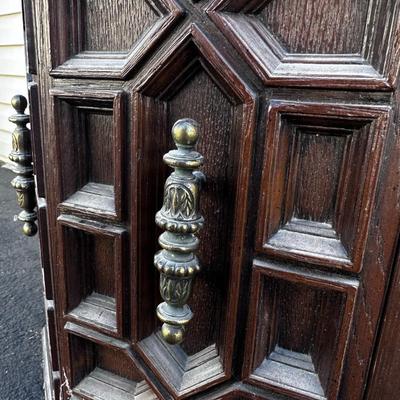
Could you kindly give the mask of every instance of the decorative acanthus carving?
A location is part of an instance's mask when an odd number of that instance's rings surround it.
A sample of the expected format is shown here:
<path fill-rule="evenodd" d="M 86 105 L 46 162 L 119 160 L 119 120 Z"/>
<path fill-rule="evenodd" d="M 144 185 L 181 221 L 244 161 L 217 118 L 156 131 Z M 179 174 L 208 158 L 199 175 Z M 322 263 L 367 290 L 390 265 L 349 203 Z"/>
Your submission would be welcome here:
<path fill-rule="evenodd" d="M 186 218 L 190 218 L 195 211 L 195 200 L 191 191 L 191 188 L 180 184 L 173 183 L 168 186 L 165 189 L 164 197 L 165 201 L 164 208 L 163 206 L 164 215 L 168 216 L 172 218 L 178 218 L 182 219 Z"/>
<path fill-rule="evenodd" d="M 171 344 L 177 344 L 182 341 L 185 327 L 193 315 L 187 303 L 192 287 L 193 279 L 200 269 L 200 265 L 195 253 L 199 245 L 199 240 L 195 235 L 203 226 L 204 220 L 199 211 L 199 194 L 202 174 L 195 170 L 203 164 L 203 158 L 194 148 L 198 139 L 198 125 L 193 119 L 183 119 L 176 122 L 172 129 L 172 135 L 177 148 L 167 153 L 164 157 L 164 162 L 175 170 L 167 179 L 164 191 L 164 202 L 162 208 L 156 215 L 156 224 L 166 231 L 159 238 L 159 243 L 162 248 L 155 256 L 154 263 L 160 274 L 160 292 L 164 302 L 157 307 L 157 315 L 163 323 L 161 332 L 164 339 Z"/>
<path fill-rule="evenodd" d="M 35 223 L 37 218 L 36 207 L 35 184 L 33 172 L 30 130 L 25 126 L 30 120 L 30 116 L 25 114 L 25 110 L 27 106 L 27 101 L 25 97 L 21 95 L 17 95 L 12 98 L 11 103 L 17 113 L 9 117 L 9 121 L 17 125 L 12 135 L 12 151 L 9 156 L 9 159 L 14 162 L 13 171 L 18 175 L 10 182 L 16 191 L 18 205 L 23 209 L 18 216 L 18 219 L 24 223 L 23 228 L 23 233 L 28 236 L 34 236 L 37 232 L 37 227 Z"/>

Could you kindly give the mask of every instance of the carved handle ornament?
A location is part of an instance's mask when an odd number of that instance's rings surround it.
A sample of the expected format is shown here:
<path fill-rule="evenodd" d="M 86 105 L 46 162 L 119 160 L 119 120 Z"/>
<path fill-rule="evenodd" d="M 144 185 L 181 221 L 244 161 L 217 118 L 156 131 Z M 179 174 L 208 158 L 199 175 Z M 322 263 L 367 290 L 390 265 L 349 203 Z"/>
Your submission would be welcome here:
<path fill-rule="evenodd" d="M 160 274 L 160 292 L 164 302 L 157 307 L 158 318 L 163 322 L 161 333 L 166 342 L 173 344 L 182 343 L 185 327 L 192 318 L 193 314 L 188 305 L 186 304 L 191 293 L 193 279 L 200 269 L 200 265 L 195 253 L 199 246 L 199 239 L 195 236 L 203 226 L 204 220 L 199 211 L 199 196 L 202 174 L 195 170 L 203 164 L 203 157 L 194 148 L 198 139 L 198 124 L 192 119 L 183 119 L 176 122 L 172 129 L 172 135 L 177 148 L 164 155 L 163 161 L 174 170 L 165 182 L 163 207 L 156 215 L 155 219 L 158 226 L 166 231 L 159 236 L 159 243 L 162 248 L 154 257 L 154 263 Z"/>
<path fill-rule="evenodd" d="M 36 207 L 35 184 L 33 172 L 31 138 L 30 131 L 26 126 L 30 119 L 29 115 L 25 114 L 25 110 L 27 107 L 27 101 L 25 97 L 21 95 L 17 95 L 12 98 L 11 103 L 17 113 L 9 117 L 9 121 L 17 125 L 12 135 L 12 150 L 8 158 L 14 162 L 13 170 L 17 175 L 10 183 L 16 191 L 18 204 L 22 209 L 17 218 L 24 223 L 22 230 L 25 235 L 30 236 L 34 236 L 37 232 L 37 227 L 35 223 L 37 218 Z"/>

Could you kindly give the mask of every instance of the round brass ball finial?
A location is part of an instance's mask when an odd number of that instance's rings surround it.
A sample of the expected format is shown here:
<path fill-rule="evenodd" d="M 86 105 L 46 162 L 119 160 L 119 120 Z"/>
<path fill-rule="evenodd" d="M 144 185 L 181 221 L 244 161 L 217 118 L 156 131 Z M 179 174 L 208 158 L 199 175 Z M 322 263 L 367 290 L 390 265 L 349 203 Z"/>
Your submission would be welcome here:
<path fill-rule="evenodd" d="M 25 235 L 30 237 L 35 235 L 37 233 L 38 229 L 35 223 L 31 222 L 25 222 L 23 226 L 22 230 Z"/>
<path fill-rule="evenodd" d="M 191 119 L 187 118 L 185 119 L 181 119 L 176 122 L 173 126 L 172 131 L 172 136 L 175 143 L 177 147 L 194 147 L 197 142 L 199 134 L 199 127 L 197 122 Z"/>
<path fill-rule="evenodd" d="M 170 324 L 164 323 L 162 326 L 161 330 L 162 336 L 166 342 L 172 345 L 174 345 L 182 343 L 184 334 L 184 328 L 181 326 L 175 326 Z"/>
<path fill-rule="evenodd" d="M 18 113 L 23 114 L 25 110 L 27 107 L 27 100 L 24 96 L 20 95 L 14 95 L 11 100 L 11 104 L 12 106 Z"/>

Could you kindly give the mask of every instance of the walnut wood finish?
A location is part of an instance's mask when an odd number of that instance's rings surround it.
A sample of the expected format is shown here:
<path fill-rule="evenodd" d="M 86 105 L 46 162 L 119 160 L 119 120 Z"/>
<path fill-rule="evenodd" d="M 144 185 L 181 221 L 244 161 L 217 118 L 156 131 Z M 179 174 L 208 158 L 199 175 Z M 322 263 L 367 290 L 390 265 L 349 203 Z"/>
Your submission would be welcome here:
<path fill-rule="evenodd" d="M 396 306 L 399 289 L 397 253 L 400 221 L 400 157 L 399 112 L 400 2 L 375 0 L 252 0 L 140 0 L 25 0 L 24 9 L 27 43 L 34 157 L 38 191 L 38 213 L 46 293 L 47 325 L 44 335 L 47 398 L 80 399 L 175 399 L 362 400 L 391 399 L 398 386 L 395 368 L 398 344 Z M 153 220 L 162 203 L 165 180 L 170 172 L 161 159 L 174 145 L 170 134 L 173 123 L 182 118 L 194 119 L 202 129 L 197 149 L 207 161 L 202 169 L 208 180 L 201 193 L 201 212 L 207 222 L 199 235 L 200 245 L 196 253 L 201 263 L 188 304 L 194 315 L 183 343 L 171 345 L 163 340 L 155 310 L 160 302 L 158 271 L 152 266 L 161 232 Z"/>

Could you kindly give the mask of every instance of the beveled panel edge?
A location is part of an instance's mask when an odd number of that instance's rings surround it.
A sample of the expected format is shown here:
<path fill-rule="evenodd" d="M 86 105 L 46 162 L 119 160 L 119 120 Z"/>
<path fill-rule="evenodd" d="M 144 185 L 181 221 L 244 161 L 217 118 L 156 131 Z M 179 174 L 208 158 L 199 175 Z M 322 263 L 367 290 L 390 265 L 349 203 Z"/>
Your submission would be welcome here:
<path fill-rule="evenodd" d="M 57 217 L 57 223 L 59 227 L 58 234 L 62 239 L 62 246 L 64 246 L 64 241 L 62 227 L 67 227 L 99 236 L 105 236 L 113 239 L 114 247 L 113 259 L 115 268 L 114 274 L 115 290 L 116 316 L 116 324 L 115 328 L 108 328 L 89 321 L 85 321 L 77 316 L 71 315 L 67 308 L 67 303 L 65 303 L 64 312 L 64 320 L 73 322 L 82 326 L 87 327 L 118 338 L 126 337 L 127 329 L 123 322 L 126 317 L 129 302 L 126 296 L 126 290 L 124 287 L 124 276 L 126 273 L 127 264 L 124 258 L 124 250 L 127 245 L 127 237 L 128 233 L 125 228 L 79 217 L 72 215 L 62 214 Z M 64 275 L 67 275 L 64 256 L 61 262 Z"/>
<path fill-rule="evenodd" d="M 363 212 L 358 222 L 361 227 L 354 241 L 356 244 L 354 252 L 354 258 L 351 263 L 341 259 L 315 257 L 289 251 L 282 251 L 267 245 L 266 239 L 267 235 L 267 218 L 270 193 L 260 190 L 259 201 L 259 213 L 257 221 L 255 250 L 260 253 L 265 253 L 275 257 L 297 261 L 305 262 L 316 265 L 323 265 L 356 272 L 361 272 L 366 239 L 370 222 L 376 189 L 377 179 L 382 161 L 382 156 L 391 116 L 391 106 L 379 105 L 348 104 L 321 102 L 304 102 L 300 103 L 292 101 L 271 99 L 266 105 L 267 110 L 266 117 L 267 122 L 262 163 L 268 162 L 268 167 L 262 172 L 261 187 L 267 188 L 272 180 L 276 156 L 271 153 L 271 148 L 274 153 L 278 150 L 272 145 L 276 142 L 275 137 L 279 132 L 282 115 L 295 116 L 303 116 L 319 118 L 328 118 L 333 117 L 347 119 L 352 122 L 375 123 L 374 132 L 380 132 L 380 134 L 370 133 L 371 147 L 374 152 L 367 164 L 366 183 L 362 189 L 361 204 L 367 203 L 367 212 Z M 368 200 L 369 196 L 373 200 Z"/>
<path fill-rule="evenodd" d="M 336 356 L 333 367 L 334 371 L 334 384 L 331 383 L 329 392 L 327 394 L 327 399 L 335 399 L 340 388 L 340 382 L 349 343 L 349 340 L 358 291 L 360 284 L 357 278 L 344 276 L 328 272 L 311 270 L 305 267 L 300 267 L 293 264 L 255 258 L 253 262 L 252 272 L 250 310 L 247 323 L 247 337 L 245 345 L 245 358 L 243 363 L 242 376 L 243 382 L 251 385 L 255 385 L 265 389 L 272 389 L 284 395 L 294 396 L 298 398 L 293 391 L 280 388 L 266 382 L 254 375 L 254 351 L 256 344 L 256 332 L 258 323 L 260 302 L 260 295 L 262 280 L 266 277 L 323 289 L 343 293 L 346 297 L 344 309 L 342 313 L 340 332 L 337 337 L 344 337 L 337 344 L 336 354 L 340 354 L 340 356 Z M 313 397 L 304 397 L 310 399 Z"/>
<path fill-rule="evenodd" d="M 116 338 L 106 334 L 96 331 L 91 328 L 82 326 L 70 321 L 66 321 L 63 328 L 67 333 L 72 334 L 81 338 L 112 349 L 124 352 L 130 359 L 138 371 L 143 377 L 143 378 L 156 393 L 160 399 L 172 400 L 172 397 L 158 381 L 151 371 L 151 370 L 147 368 L 138 354 L 133 349 L 131 343 L 123 339 Z"/>
<path fill-rule="evenodd" d="M 241 54 L 266 85 L 283 86 L 307 86 L 329 88 L 391 90 L 395 88 L 400 55 L 394 51 L 387 55 L 383 64 L 383 74 L 378 71 L 370 64 L 374 54 L 372 48 L 369 55 L 365 40 L 359 55 L 322 55 L 292 54 L 285 51 L 281 45 L 257 18 L 253 18 L 246 13 L 253 13 L 263 8 L 266 0 L 258 0 L 250 2 L 240 1 L 235 3 L 231 0 L 216 0 L 206 7 L 206 11 L 211 19 Z M 392 46 L 395 41 L 394 27 L 399 19 L 399 10 L 389 15 L 390 35 L 387 39 L 387 47 Z M 378 18 L 379 12 L 384 13 L 381 9 L 369 13 L 369 18 Z M 257 48 L 251 48 L 255 36 L 260 40 Z M 365 37 L 374 36 L 375 32 L 366 30 Z M 239 24 L 235 22 L 240 12 L 241 18 Z M 373 26 L 368 20 L 365 26 Z M 375 38 L 375 41 L 381 42 L 380 38 Z M 223 13 L 228 9 L 230 13 Z"/>
<path fill-rule="evenodd" d="M 160 18 L 154 22 L 150 28 L 145 32 L 141 36 L 136 42 L 132 44 L 132 48 L 127 52 L 99 52 L 95 51 L 91 52 L 80 52 L 69 57 L 65 62 L 61 63 L 57 61 L 58 54 L 52 54 L 52 67 L 50 70 L 50 76 L 63 78 L 72 77 L 78 77 L 112 79 L 125 79 L 131 72 L 145 57 L 153 52 L 162 40 L 185 14 L 185 12 L 180 3 L 174 0 L 160 0 L 165 8 L 165 14 L 160 11 Z M 51 25 L 49 30 L 56 39 L 52 38 L 51 48 L 59 44 L 57 29 Z M 75 32 L 73 36 L 78 36 Z"/>
<path fill-rule="evenodd" d="M 133 88 L 134 94 L 134 111 L 140 115 L 145 112 L 145 98 L 159 97 L 155 94 L 146 92 L 149 87 L 164 85 L 164 83 L 154 78 L 169 68 L 174 62 L 173 54 L 177 55 L 194 44 L 196 55 L 205 71 L 209 74 L 209 68 L 219 78 L 218 82 L 213 78 L 214 82 L 218 85 L 226 97 L 236 106 L 242 106 L 243 122 L 239 128 L 242 133 L 238 136 L 239 142 L 240 154 L 238 170 L 243 172 L 238 173 L 236 197 L 237 201 L 234 213 L 238 218 L 247 218 L 248 187 L 246 183 L 250 179 L 252 160 L 252 151 L 255 128 L 255 122 L 258 109 L 258 99 L 255 91 L 240 75 L 236 70 L 232 59 L 211 41 L 201 27 L 195 24 L 191 24 L 184 30 L 180 34 L 174 43 L 155 65 L 152 70 Z M 226 322 L 223 341 L 226 347 L 223 352 L 223 364 L 224 376 L 217 375 L 207 387 L 229 379 L 231 375 L 232 354 L 234 343 L 234 336 L 230 333 L 235 331 L 236 323 L 236 318 L 228 318 L 228 314 L 236 316 L 239 288 L 241 261 L 244 251 L 243 246 L 238 246 L 231 251 L 235 254 L 231 257 L 235 260 L 235 267 L 230 269 L 227 308 L 232 311 L 226 313 Z M 134 342 L 135 349 L 146 359 L 153 372 L 157 373 L 157 369 L 140 348 L 140 344 L 136 335 Z M 234 237 L 244 240 L 245 230 L 245 224 L 240 224 L 240 231 L 233 233 Z M 184 394 L 184 398 L 205 389 L 199 386 Z M 138 132 L 140 122 L 138 118 L 137 121 L 133 121 L 133 132 Z M 174 395 L 180 398 L 181 394 L 169 385 L 170 390 Z M 137 144 L 134 139 L 132 145 L 132 153 L 136 155 L 136 148 Z M 171 88 L 167 82 L 167 89 L 162 91 L 163 97 Z M 185 64 L 185 69 L 179 73 L 186 74 L 189 69 Z M 134 181 L 138 182 L 140 177 L 135 175 Z M 166 379 L 161 379 L 164 385 L 168 385 Z M 141 136 L 136 134 L 133 138 L 138 138 Z M 131 226 L 136 226 L 135 220 Z M 137 194 L 140 190 L 133 190 Z M 136 205 L 136 198 L 132 201 Z M 137 310 L 135 304 L 132 309 Z"/>
<path fill-rule="evenodd" d="M 124 209 L 122 199 L 124 193 L 122 185 L 123 173 L 123 169 L 125 161 L 125 127 L 127 123 L 126 118 L 126 93 L 121 89 L 110 89 L 82 87 L 77 87 L 66 89 L 59 87 L 54 87 L 49 90 L 50 95 L 54 102 L 61 100 L 83 103 L 94 101 L 108 101 L 112 102 L 112 108 L 106 107 L 112 111 L 113 135 L 114 176 L 113 187 L 114 192 L 113 205 L 113 209 L 102 209 L 92 208 L 87 205 L 75 205 L 68 203 L 67 198 L 57 205 L 58 212 L 75 214 L 86 218 L 96 218 L 119 222 L 123 220 L 127 210 Z M 59 169 L 62 169 L 62 164 Z M 97 108 L 102 109 L 102 107 Z"/>

